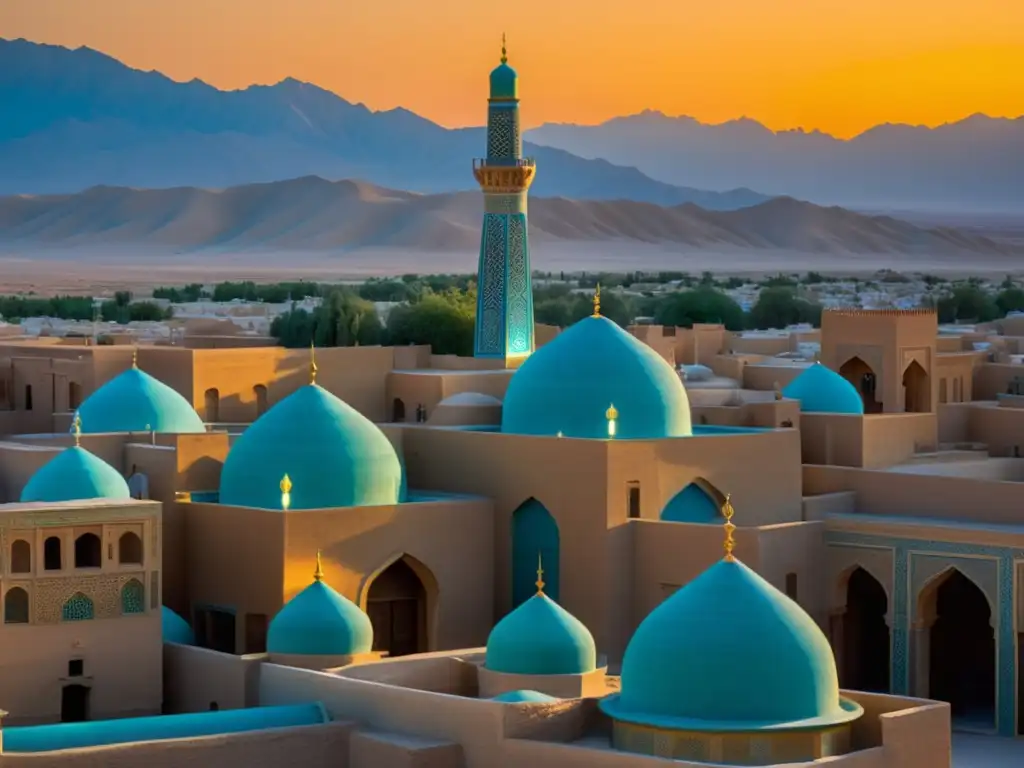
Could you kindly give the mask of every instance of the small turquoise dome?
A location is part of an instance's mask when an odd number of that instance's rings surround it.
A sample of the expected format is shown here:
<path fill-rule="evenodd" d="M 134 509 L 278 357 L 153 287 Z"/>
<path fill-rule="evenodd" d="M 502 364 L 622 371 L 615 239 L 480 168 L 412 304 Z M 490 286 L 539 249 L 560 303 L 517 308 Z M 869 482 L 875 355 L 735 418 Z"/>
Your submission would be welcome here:
<path fill-rule="evenodd" d="M 518 77 L 516 71 L 508 65 L 503 55 L 502 63 L 490 73 L 490 99 L 518 99 Z"/>
<path fill-rule="evenodd" d="M 856 719 L 863 711 L 857 704 L 840 699 L 836 666 L 829 642 L 815 622 L 798 605 L 741 562 L 723 559 L 660 604 L 640 625 L 626 649 L 622 665 L 620 693 L 602 700 L 601 707 L 611 718 L 657 727 L 701 731 L 757 730 L 825 727 Z"/>
<path fill-rule="evenodd" d="M 515 691 L 509 691 L 495 696 L 490 700 L 503 703 L 530 703 L 534 704 L 549 703 L 560 701 L 556 698 L 533 690 L 517 690 Z"/>
<path fill-rule="evenodd" d="M 132 498 L 125 478 L 113 467 L 95 455 L 77 445 L 62 451 L 37 471 L 21 491 L 20 502 L 54 502 L 103 498 L 118 499 Z"/>
<path fill-rule="evenodd" d="M 502 432 L 554 436 L 560 432 L 566 437 L 606 439 L 609 435 L 606 413 L 612 404 L 617 411 L 616 436 L 621 439 L 680 437 L 692 435 L 690 408 L 686 392 L 678 375 L 669 364 L 652 349 L 607 318 L 590 316 L 576 323 L 532 354 L 511 378 L 504 401 L 502 416 Z"/>
<path fill-rule="evenodd" d="M 267 651 L 274 654 L 331 656 L 353 655 L 372 651 L 373 630 L 369 617 L 353 603 L 318 578 L 286 604 L 270 623 L 267 636 Z"/>
<path fill-rule="evenodd" d="M 539 593 L 526 601 L 502 619 L 491 631 L 486 646 L 485 669 L 500 673 L 530 675 L 584 674 L 596 670 L 596 652 L 594 639 L 588 629 L 568 612 L 544 594 Z"/>
<path fill-rule="evenodd" d="M 154 431 L 161 433 L 202 433 L 206 431 L 202 420 L 186 399 L 170 387 L 145 372 L 133 367 L 107 382 L 86 399 L 78 409 L 83 433 L 100 433 Z"/>
<path fill-rule="evenodd" d="M 292 483 L 289 508 L 294 510 L 396 504 L 403 500 L 404 470 L 393 445 L 375 424 L 338 398 L 317 385 L 312 384 L 303 387 L 276 404 L 245 430 L 232 447 L 221 471 L 219 499 L 220 504 L 282 510 L 280 483 L 287 473 Z"/>
<path fill-rule="evenodd" d="M 721 519 L 721 509 L 715 501 L 705 490 L 695 483 L 690 483 L 673 497 L 664 508 L 661 514 L 661 520 L 672 522 L 699 523 L 718 523 Z"/>
<path fill-rule="evenodd" d="M 800 408 L 802 412 L 860 415 L 864 414 L 863 400 L 854 385 L 841 375 L 819 363 L 815 363 L 804 370 L 781 391 L 786 398 L 799 400 L 801 404 Z"/>
<path fill-rule="evenodd" d="M 162 618 L 162 634 L 163 642 L 177 643 L 183 645 L 195 645 L 195 640 L 193 630 L 181 616 L 166 606 L 162 606 L 161 610 Z"/>

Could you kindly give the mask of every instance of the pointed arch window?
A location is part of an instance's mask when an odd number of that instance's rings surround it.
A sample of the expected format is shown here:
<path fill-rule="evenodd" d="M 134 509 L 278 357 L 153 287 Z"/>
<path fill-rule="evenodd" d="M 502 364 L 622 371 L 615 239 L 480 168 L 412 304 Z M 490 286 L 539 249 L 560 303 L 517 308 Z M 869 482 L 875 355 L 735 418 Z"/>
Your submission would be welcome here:
<path fill-rule="evenodd" d="M 93 602 L 89 597 L 79 591 L 66 601 L 62 609 L 62 621 L 77 621 L 90 620 L 94 618 L 94 606 Z"/>
<path fill-rule="evenodd" d="M 136 579 L 131 579 L 122 587 L 121 594 L 121 613 L 127 615 L 144 613 L 145 609 L 145 602 L 144 587 L 142 583 Z"/>

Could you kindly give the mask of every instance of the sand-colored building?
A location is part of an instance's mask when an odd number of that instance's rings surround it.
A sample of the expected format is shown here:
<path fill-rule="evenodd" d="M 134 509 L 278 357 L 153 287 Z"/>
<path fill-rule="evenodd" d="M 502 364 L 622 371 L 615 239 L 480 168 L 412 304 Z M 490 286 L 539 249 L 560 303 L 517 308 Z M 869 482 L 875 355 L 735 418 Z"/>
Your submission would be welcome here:
<path fill-rule="evenodd" d="M 498 293 L 487 306 L 493 329 L 517 335 L 469 359 L 433 355 L 428 347 L 363 347 L 300 351 L 247 345 L 207 348 L 0 343 L 0 592 L 2 599 L 0 706 L 5 710 L 4 765 L 184 765 L 186 760 L 266 766 L 564 766 L 653 767 L 669 756 L 682 765 L 830 765 L 854 768 L 931 768 L 949 764 L 950 725 L 1014 737 L 1024 728 L 1018 651 L 1024 593 L 1024 530 L 1018 522 L 1024 413 L 1017 356 L 1024 331 L 1014 320 L 952 337 L 928 311 L 826 311 L 821 330 L 732 335 L 719 326 L 619 328 L 599 312 L 560 333 L 538 326 L 523 334 L 520 293 L 507 305 Z M 525 209 L 525 166 L 499 152 L 477 167 L 490 193 Z M 507 238 L 482 254 L 491 275 L 519 268 L 527 244 L 510 240 L 504 212 L 487 225 Z M 492 80 L 498 103 L 516 99 L 515 75 L 504 61 Z M 509 109 L 494 107 L 495 127 L 519 131 Z"/>

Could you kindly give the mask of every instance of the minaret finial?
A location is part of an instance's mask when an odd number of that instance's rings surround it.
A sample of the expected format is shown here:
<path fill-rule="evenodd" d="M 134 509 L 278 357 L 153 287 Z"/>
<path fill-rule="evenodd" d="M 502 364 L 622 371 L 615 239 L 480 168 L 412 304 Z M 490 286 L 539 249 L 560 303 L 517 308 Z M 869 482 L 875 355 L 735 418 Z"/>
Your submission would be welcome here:
<path fill-rule="evenodd" d="M 137 344 L 133 345 L 132 362 L 132 368 L 137 370 L 138 366 L 138 348 Z"/>
<path fill-rule="evenodd" d="M 502 38 L 501 61 L 502 65 L 507 63 L 506 37 L 503 31 Z"/>
<path fill-rule="evenodd" d="M 735 560 L 733 552 L 735 546 L 734 533 L 736 526 L 731 522 L 734 515 L 734 509 L 731 503 L 731 494 L 726 494 L 725 500 L 721 510 L 722 514 L 726 521 L 724 525 L 725 533 L 725 541 L 724 545 L 725 555 L 725 560 L 731 562 Z"/>
<path fill-rule="evenodd" d="M 543 591 L 545 584 L 543 580 L 543 574 L 542 553 L 538 551 L 538 559 L 537 580 L 535 584 L 537 588 L 537 595 L 544 595 Z"/>
<path fill-rule="evenodd" d="M 291 500 L 290 493 L 293 487 L 289 475 L 286 473 L 282 478 L 279 484 L 279 488 L 281 493 L 281 505 L 283 510 L 287 510 L 290 508 Z"/>
<path fill-rule="evenodd" d="M 80 448 L 81 430 L 81 419 L 79 414 L 76 410 L 72 424 L 72 431 L 74 435 L 75 446 Z"/>
<path fill-rule="evenodd" d="M 593 298 L 593 312 L 592 317 L 601 317 L 600 306 L 600 297 L 601 293 L 600 284 L 598 283 L 596 287 L 595 292 Z"/>
<path fill-rule="evenodd" d="M 323 581 L 324 575 L 322 565 L 321 550 L 318 549 L 316 556 L 316 568 L 314 574 L 314 580 L 318 582 Z"/>
<path fill-rule="evenodd" d="M 316 384 L 316 378 L 318 370 L 315 359 L 315 344 L 311 339 L 310 350 L 310 364 L 309 368 L 310 376 L 310 384 Z"/>

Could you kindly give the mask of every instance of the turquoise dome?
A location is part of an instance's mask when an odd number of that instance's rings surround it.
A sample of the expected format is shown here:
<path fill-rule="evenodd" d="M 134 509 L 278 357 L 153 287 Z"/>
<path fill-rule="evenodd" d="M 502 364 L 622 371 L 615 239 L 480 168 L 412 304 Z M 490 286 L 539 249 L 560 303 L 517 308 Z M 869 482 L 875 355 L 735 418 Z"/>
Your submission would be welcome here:
<path fill-rule="evenodd" d="M 78 409 L 83 432 L 96 433 L 153 431 L 163 433 L 202 433 L 206 431 L 202 420 L 185 398 L 170 387 L 146 373 L 134 367 L 107 382 L 86 399 Z"/>
<path fill-rule="evenodd" d="M 640 625 L 626 649 L 621 670 L 621 691 L 601 701 L 602 710 L 615 719 L 669 729 L 704 731 L 727 731 L 826 727 L 855 719 L 863 712 L 858 704 L 840 699 L 836 665 L 827 639 L 814 621 L 800 606 L 739 561 L 722 560 L 661 603 Z"/>
<path fill-rule="evenodd" d="M 290 510 L 397 504 L 403 499 L 404 471 L 393 445 L 375 424 L 338 398 L 317 385 L 311 384 L 303 387 L 276 404 L 245 430 L 232 447 L 221 471 L 219 499 L 220 504 L 282 510 L 280 483 L 286 473 L 291 481 Z"/>
<path fill-rule="evenodd" d="M 511 378 L 504 400 L 501 431 L 508 433 L 573 437 L 602 439 L 608 437 L 607 409 L 613 404 L 617 411 L 616 436 L 623 439 L 691 436 L 691 415 L 687 394 L 679 377 L 672 367 L 651 348 L 606 318 L 590 316 L 576 323 L 532 354 Z"/>
<path fill-rule="evenodd" d="M 486 646 L 485 668 L 495 672 L 510 674 L 535 675 L 583 674 L 596 670 L 596 651 L 593 637 L 584 625 L 546 595 L 539 593 L 526 601 L 502 619 L 491 631 Z"/>
<path fill-rule="evenodd" d="M 183 645 L 195 645 L 195 640 L 193 630 L 181 616 L 166 606 L 161 606 L 162 620 L 162 637 L 164 642 L 176 643 Z"/>
<path fill-rule="evenodd" d="M 815 363 L 804 370 L 781 391 L 786 398 L 799 400 L 801 412 L 860 415 L 864 414 L 863 401 L 855 386 L 841 375 L 819 363 Z"/>
<path fill-rule="evenodd" d="M 125 478 L 113 467 L 95 455 L 77 445 L 62 451 L 37 471 L 23 488 L 20 498 L 20 502 L 54 502 L 103 498 L 116 499 L 127 499 L 132 497 Z"/>
<path fill-rule="evenodd" d="M 721 510 L 719 506 L 705 490 L 695 483 L 690 483 L 673 497 L 664 508 L 661 514 L 661 520 L 672 522 L 699 523 L 717 523 L 721 521 Z"/>
<path fill-rule="evenodd" d="M 560 700 L 556 698 L 533 690 L 517 690 L 515 691 L 509 691 L 495 696 L 490 700 L 503 703 L 529 703 L 533 704 L 550 703 Z"/>
<path fill-rule="evenodd" d="M 267 636 L 267 651 L 274 654 L 332 656 L 353 655 L 372 651 L 373 630 L 369 617 L 354 604 L 318 578 L 286 604 L 270 623 Z"/>
<path fill-rule="evenodd" d="M 490 73 L 490 99 L 518 99 L 518 77 L 516 71 L 504 61 Z"/>

